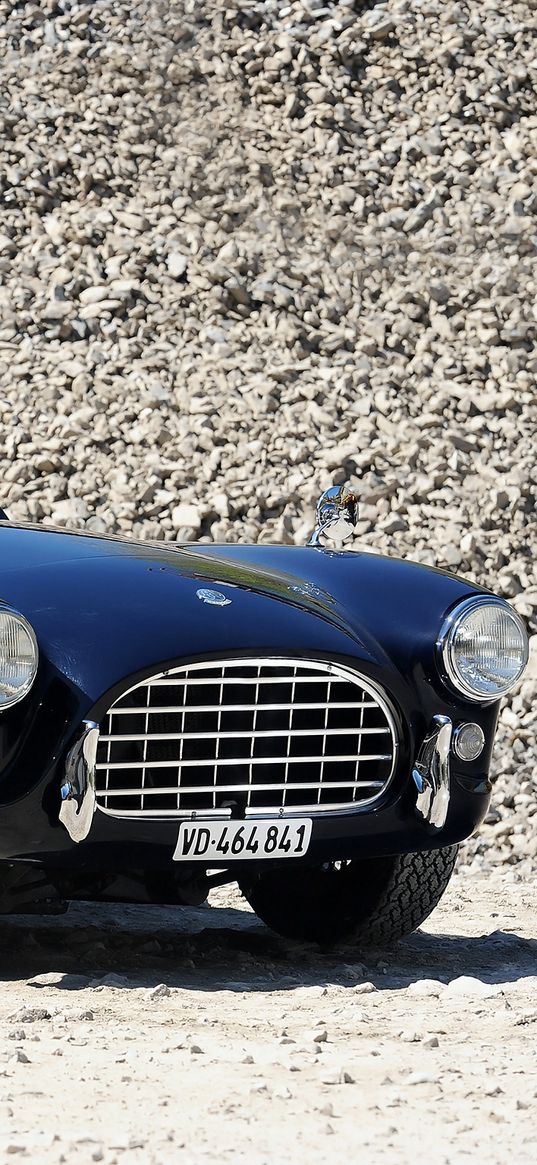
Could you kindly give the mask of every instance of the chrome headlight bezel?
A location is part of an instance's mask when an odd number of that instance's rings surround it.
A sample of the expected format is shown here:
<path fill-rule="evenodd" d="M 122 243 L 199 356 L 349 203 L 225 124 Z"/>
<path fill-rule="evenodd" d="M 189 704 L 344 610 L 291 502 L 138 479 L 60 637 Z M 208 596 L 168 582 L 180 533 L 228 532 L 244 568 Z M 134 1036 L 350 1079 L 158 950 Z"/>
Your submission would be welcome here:
<path fill-rule="evenodd" d="M 26 618 L 19 612 L 9 607 L 0 606 L 0 617 L 7 616 L 16 622 L 28 638 L 33 657 L 31 670 L 27 678 L 13 695 L 3 695 L 0 689 L 0 713 L 18 704 L 30 691 L 35 681 L 39 663 L 39 649 L 34 629 Z M 2 664 L 0 658 L 0 684 L 2 672 Z"/>
<path fill-rule="evenodd" d="M 514 688 L 522 676 L 528 660 L 529 652 L 529 642 L 527 632 L 523 621 L 514 609 L 503 599 L 493 596 L 482 595 L 470 598 L 458 603 L 444 620 L 437 642 L 438 665 L 442 677 L 459 696 L 476 703 L 493 703 L 500 700 Z M 515 676 L 498 691 L 494 693 L 476 691 L 458 669 L 455 653 L 457 635 L 469 614 L 485 607 L 498 607 L 512 621 L 520 635 L 523 648 L 523 661 Z"/>

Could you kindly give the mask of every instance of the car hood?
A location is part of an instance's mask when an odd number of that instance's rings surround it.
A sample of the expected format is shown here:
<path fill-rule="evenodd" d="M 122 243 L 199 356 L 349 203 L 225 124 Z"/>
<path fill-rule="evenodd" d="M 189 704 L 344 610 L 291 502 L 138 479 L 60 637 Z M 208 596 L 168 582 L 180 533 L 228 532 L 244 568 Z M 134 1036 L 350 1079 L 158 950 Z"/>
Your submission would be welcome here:
<path fill-rule="evenodd" d="M 179 659 L 238 653 L 342 655 L 358 658 L 372 675 L 380 675 L 389 663 L 404 675 L 425 667 L 446 610 L 461 599 L 481 591 L 463 580 L 423 566 L 366 553 L 289 546 L 137 543 L 114 538 L 0 523 L 0 601 L 23 613 L 35 628 L 40 648 L 51 665 L 92 699 L 133 673 Z M 197 592 L 209 588 L 221 592 L 228 601 L 224 607 L 207 604 Z"/>

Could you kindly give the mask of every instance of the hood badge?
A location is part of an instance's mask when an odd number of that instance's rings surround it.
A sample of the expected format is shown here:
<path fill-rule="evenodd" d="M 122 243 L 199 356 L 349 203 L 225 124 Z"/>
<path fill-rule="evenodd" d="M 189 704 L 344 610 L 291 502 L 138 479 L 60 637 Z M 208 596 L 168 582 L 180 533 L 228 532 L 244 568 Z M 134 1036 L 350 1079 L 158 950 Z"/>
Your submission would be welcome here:
<path fill-rule="evenodd" d="M 201 588 L 196 591 L 196 595 L 199 600 L 210 605 L 221 607 L 231 604 L 232 600 L 225 596 L 222 592 L 206 588 Z"/>

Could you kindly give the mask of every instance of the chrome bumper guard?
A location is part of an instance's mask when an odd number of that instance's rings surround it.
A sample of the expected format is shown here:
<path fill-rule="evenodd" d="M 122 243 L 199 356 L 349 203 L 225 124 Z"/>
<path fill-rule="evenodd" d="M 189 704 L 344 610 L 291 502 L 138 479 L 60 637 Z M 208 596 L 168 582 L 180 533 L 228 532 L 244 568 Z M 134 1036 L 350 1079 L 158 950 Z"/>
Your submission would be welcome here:
<path fill-rule="evenodd" d="M 62 800 L 59 817 L 73 841 L 80 842 L 88 836 L 95 810 L 95 768 L 99 729 L 97 724 L 91 721 L 84 721 L 82 734 L 71 749 L 66 760 L 65 779 L 61 789 Z"/>
<path fill-rule="evenodd" d="M 452 723 L 448 716 L 435 715 L 430 730 L 422 744 L 412 770 L 412 776 L 417 789 L 416 812 L 419 817 L 434 829 L 442 829 L 447 817 L 450 795 L 450 779 L 449 758 L 452 736 Z M 71 749 L 66 760 L 65 780 L 61 788 L 61 804 L 59 817 L 74 842 L 80 842 L 88 836 L 96 807 L 95 784 L 95 770 L 99 730 L 98 725 L 91 721 L 84 721 L 82 734 Z"/>
<path fill-rule="evenodd" d="M 418 792 L 416 803 L 416 814 L 435 830 L 444 827 L 448 812 L 450 796 L 450 776 L 449 757 L 452 735 L 452 723 L 448 716 L 435 715 L 429 732 L 422 744 L 412 770 L 412 776 Z"/>

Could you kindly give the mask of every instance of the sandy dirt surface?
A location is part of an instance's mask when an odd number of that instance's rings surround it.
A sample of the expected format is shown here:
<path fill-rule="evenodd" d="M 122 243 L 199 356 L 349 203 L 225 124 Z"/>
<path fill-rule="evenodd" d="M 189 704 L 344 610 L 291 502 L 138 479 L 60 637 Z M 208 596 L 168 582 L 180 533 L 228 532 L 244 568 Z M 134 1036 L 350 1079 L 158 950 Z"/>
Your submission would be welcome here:
<path fill-rule="evenodd" d="M 533 1163 L 537 1155 L 537 996 L 536 894 L 532 887 L 499 874 L 486 878 L 459 874 L 426 927 L 392 951 L 362 957 L 350 948 L 336 956 L 283 942 L 263 927 L 233 892 L 218 891 L 210 908 L 182 909 L 75 905 L 64 917 L 43 919 L 2 918 L 0 930 L 3 973 L 0 1036 L 0 1160 L 25 1157 L 44 1165 L 66 1161 L 132 1164 L 175 1161 L 328 1162 L 359 1159 L 384 1165 L 422 1159 L 452 1165 L 468 1161 Z"/>

